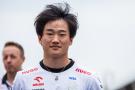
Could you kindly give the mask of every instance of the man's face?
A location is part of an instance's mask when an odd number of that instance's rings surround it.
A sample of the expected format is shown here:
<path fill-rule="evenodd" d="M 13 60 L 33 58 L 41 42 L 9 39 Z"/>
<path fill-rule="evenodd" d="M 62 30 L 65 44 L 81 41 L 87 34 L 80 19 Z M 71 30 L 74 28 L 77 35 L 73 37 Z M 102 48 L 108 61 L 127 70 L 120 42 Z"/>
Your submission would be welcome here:
<path fill-rule="evenodd" d="M 6 46 L 3 50 L 3 61 L 5 68 L 8 74 L 9 73 L 14 73 L 21 69 L 21 66 L 24 60 L 23 59 L 21 55 L 21 53 L 19 49 L 17 47 L 13 46 Z"/>
<path fill-rule="evenodd" d="M 45 55 L 47 56 L 51 56 L 58 57 L 62 55 L 67 55 L 69 46 L 72 44 L 72 38 L 70 38 L 68 25 L 67 22 L 62 19 L 58 19 L 60 20 L 51 21 L 47 23 L 44 27 L 44 29 L 42 37 L 39 36 L 39 41 L 42 46 L 44 50 Z"/>

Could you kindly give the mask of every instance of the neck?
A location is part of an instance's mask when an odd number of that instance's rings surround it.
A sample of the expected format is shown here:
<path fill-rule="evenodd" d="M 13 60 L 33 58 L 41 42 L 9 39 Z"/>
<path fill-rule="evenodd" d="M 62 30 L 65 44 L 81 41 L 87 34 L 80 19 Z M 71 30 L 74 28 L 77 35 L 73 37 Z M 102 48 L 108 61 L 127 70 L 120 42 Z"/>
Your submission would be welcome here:
<path fill-rule="evenodd" d="M 47 57 L 43 59 L 43 64 L 51 68 L 57 68 L 55 69 L 64 67 L 69 64 L 69 59 L 67 57 L 57 58 L 49 58 Z"/>
<path fill-rule="evenodd" d="M 15 77 L 16 73 L 7 73 L 7 80 L 12 86 L 13 82 L 13 81 Z"/>

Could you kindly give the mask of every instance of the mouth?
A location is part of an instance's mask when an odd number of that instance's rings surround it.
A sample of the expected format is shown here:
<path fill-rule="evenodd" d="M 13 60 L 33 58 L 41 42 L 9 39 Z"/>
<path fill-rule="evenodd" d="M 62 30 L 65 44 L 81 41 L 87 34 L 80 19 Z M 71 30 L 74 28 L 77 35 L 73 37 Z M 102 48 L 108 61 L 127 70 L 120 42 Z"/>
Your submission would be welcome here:
<path fill-rule="evenodd" d="M 13 68 L 13 66 L 7 66 L 6 69 L 7 71 L 11 71 Z"/>
<path fill-rule="evenodd" d="M 49 46 L 53 49 L 57 49 L 61 48 L 61 46 Z"/>

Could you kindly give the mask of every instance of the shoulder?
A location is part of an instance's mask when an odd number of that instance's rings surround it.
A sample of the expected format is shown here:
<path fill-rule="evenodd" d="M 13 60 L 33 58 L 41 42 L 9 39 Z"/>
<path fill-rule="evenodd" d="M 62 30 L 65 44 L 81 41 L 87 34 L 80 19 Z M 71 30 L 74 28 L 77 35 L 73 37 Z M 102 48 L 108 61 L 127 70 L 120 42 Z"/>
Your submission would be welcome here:
<path fill-rule="evenodd" d="M 78 67 L 76 68 L 74 69 L 76 70 L 74 70 L 77 75 L 81 77 L 80 78 L 86 79 L 89 80 L 98 79 L 95 77 L 97 77 L 96 73 L 91 71 L 89 71 L 85 69 Z"/>
<path fill-rule="evenodd" d="M 33 67 L 19 71 L 17 73 L 15 77 L 14 84 L 15 87 L 16 85 L 19 86 L 19 84 L 23 85 L 23 83 L 24 83 L 31 79 L 33 75 L 34 75 L 39 72 L 40 68 L 40 67 L 35 66 Z"/>
<path fill-rule="evenodd" d="M 76 76 L 80 79 L 82 80 L 86 80 L 92 77 L 93 73 L 85 69 L 80 66 L 79 66 L 75 63 L 71 69 L 70 68 L 70 73 L 74 74 Z"/>
<path fill-rule="evenodd" d="M 74 67 L 74 72 L 79 75 L 89 78 L 95 78 L 97 76 L 97 72 L 95 71 L 91 71 L 85 68 L 85 69 L 81 66 L 77 64 L 75 64 Z"/>
<path fill-rule="evenodd" d="M 27 75 L 39 72 L 41 69 L 40 65 L 38 64 L 35 65 L 28 68 L 26 67 L 22 70 L 17 72 L 17 74 L 22 75 Z"/>
<path fill-rule="evenodd" d="M 23 78 L 21 77 L 29 76 L 38 72 L 41 70 L 39 66 L 36 66 L 29 68 L 21 70 L 22 71 L 18 71 L 16 77 L 18 78 L 19 77 Z"/>
<path fill-rule="evenodd" d="M 79 75 L 88 77 L 92 75 L 92 72 L 89 71 L 83 68 L 77 64 L 75 62 L 73 69 L 74 67 L 74 72 Z"/>
<path fill-rule="evenodd" d="M 27 69 L 17 72 L 23 75 L 25 75 L 37 72 L 38 70 L 39 72 L 39 67 L 34 67 Z"/>
<path fill-rule="evenodd" d="M 95 72 L 91 71 L 91 72 L 85 69 L 78 67 L 77 66 L 74 70 L 78 77 L 82 80 L 84 81 L 82 82 L 86 82 L 85 83 L 88 88 L 93 88 L 92 90 L 95 90 L 94 88 L 98 88 L 96 90 L 103 90 L 102 89 L 103 87 L 101 81 L 99 77 L 100 75 L 96 73 L 98 72 Z"/>
<path fill-rule="evenodd" d="M 90 76 L 92 73 L 88 71 L 78 67 L 76 69 L 75 67 L 75 72 L 81 75 L 85 75 Z"/>

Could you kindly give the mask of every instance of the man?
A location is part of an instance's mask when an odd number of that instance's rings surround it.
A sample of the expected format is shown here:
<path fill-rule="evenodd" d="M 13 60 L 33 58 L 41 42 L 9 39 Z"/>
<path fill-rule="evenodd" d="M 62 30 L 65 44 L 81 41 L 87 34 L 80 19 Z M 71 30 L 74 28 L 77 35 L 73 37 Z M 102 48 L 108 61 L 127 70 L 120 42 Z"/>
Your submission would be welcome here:
<path fill-rule="evenodd" d="M 101 90 L 101 85 L 98 79 L 89 72 L 86 71 L 78 67 L 75 62 L 72 59 L 68 58 L 68 50 L 70 45 L 72 45 L 73 39 L 76 34 L 76 33 L 78 26 L 77 17 L 69 12 L 69 5 L 66 3 L 61 3 L 57 4 L 47 5 L 46 9 L 39 14 L 36 19 L 35 23 L 36 31 L 38 36 L 39 42 L 43 48 L 44 53 L 44 57 L 43 58 L 38 65 L 31 69 L 22 71 L 18 73 L 14 83 L 13 90 Z"/>
<path fill-rule="evenodd" d="M 2 90 L 11 90 L 11 86 L 13 85 L 13 81 L 17 72 L 20 70 L 21 70 L 22 63 L 23 63 L 25 58 L 24 55 L 24 51 L 21 45 L 15 42 L 6 42 L 3 49 L 3 54 L 2 52 L 4 66 L 6 70 L 6 74 L 3 76 L 2 81 Z"/>

